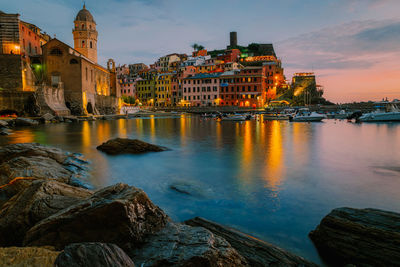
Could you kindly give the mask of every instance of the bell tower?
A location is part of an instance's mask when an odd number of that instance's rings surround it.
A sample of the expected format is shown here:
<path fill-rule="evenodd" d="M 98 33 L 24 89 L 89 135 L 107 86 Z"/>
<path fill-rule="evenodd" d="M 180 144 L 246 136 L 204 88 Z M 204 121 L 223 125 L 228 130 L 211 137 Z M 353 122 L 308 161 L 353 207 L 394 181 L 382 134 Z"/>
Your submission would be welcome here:
<path fill-rule="evenodd" d="M 78 13 L 75 19 L 74 24 L 74 29 L 72 30 L 74 41 L 74 49 L 75 49 L 89 59 L 97 64 L 97 41 L 98 33 L 96 29 L 96 23 L 93 18 L 91 14 L 86 8 L 85 3 L 82 8 Z"/>

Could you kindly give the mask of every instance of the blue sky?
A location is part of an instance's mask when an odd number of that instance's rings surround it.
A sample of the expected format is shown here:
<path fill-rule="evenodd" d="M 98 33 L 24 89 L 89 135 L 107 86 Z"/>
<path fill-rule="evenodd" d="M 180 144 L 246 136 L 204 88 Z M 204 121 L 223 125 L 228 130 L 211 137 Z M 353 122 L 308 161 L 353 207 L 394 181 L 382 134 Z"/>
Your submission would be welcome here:
<path fill-rule="evenodd" d="M 204 0 L 200 1 L 184 0 L 87 0 L 86 5 L 98 24 L 99 38 L 99 60 L 103 65 L 108 58 L 114 58 L 118 64 L 139 62 L 152 63 L 160 56 L 173 52 L 191 53 L 191 43 L 199 43 L 210 49 L 223 48 L 227 45 L 230 31 L 238 31 L 239 44 L 246 45 L 252 42 L 273 43 L 278 55 L 282 59 L 288 79 L 296 71 L 315 71 L 318 77 L 318 82 L 325 86 L 327 96 L 336 102 L 359 100 L 376 99 L 380 97 L 400 98 L 400 54 L 400 0 L 273 0 Z M 9 13 L 20 13 L 23 20 L 36 24 L 51 35 L 71 45 L 73 21 L 76 14 L 82 7 L 83 1 L 77 0 L 14 0 L 1 0 L 0 10 Z M 386 80 L 372 79 L 371 74 L 388 75 Z M 338 77 L 344 78 L 346 82 L 338 83 Z"/>

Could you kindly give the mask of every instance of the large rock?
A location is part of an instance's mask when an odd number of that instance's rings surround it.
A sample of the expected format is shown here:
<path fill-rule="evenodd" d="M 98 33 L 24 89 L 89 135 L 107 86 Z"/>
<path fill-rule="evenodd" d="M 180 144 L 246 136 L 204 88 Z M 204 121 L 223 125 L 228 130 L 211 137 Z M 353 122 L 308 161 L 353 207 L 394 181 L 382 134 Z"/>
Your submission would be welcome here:
<path fill-rule="evenodd" d="M 53 267 L 56 259 L 60 252 L 55 251 L 51 248 L 29 247 L 10 247 L 6 248 L 0 248 L 0 266 L 25 267 Z"/>
<path fill-rule="evenodd" d="M 0 119 L 0 128 L 3 128 L 8 126 L 8 122 L 4 120 Z"/>
<path fill-rule="evenodd" d="M 193 227 L 186 225 L 173 223 L 169 223 L 164 229 L 154 235 L 150 236 L 142 247 L 131 251 L 129 254 L 138 266 L 200 266 L 204 267 L 219 266 L 228 266 L 232 267 L 239 266 L 248 266 L 246 261 L 227 241 L 220 237 L 215 235 L 206 229 L 201 227 Z"/>
<path fill-rule="evenodd" d="M 19 117 L 15 119 L 11 122 L 14 126 L 35 126 L 39 124 L 39 122 L 28 118 L 21 118 Z"/>
<path fill-rule="evenodd" d="M 83 182 L 88 175 L 87 162 L 82 159 L 82 155 L 73 153 L 66 152 L 57 148 L 44 146 L 34 143 L 28 143 L 24 144 L 14 144 L 0 147 L 0 186 L 10 184 L 0 190 L 0 195 L 4 194 L 9 198 L 31 184 L 33 180 L 44 179 L 55 180 L 76 186 L 86 187 L 90 186 Z"/>
<path fill-rule="evenodd" d="M 32 182 L 32 185 L 21 191 L 2 206 L 0 210 L 0 246 L 21 246 L 26 232 L 38 222 L 79 201 L 90 196 L 92 193 L 85 189 L 71 186 L 55 181 L 49 181 L 40 180 Z"/>
<path fill-rule="evenodd" d="M 24 244 L 31 246 L 51 245 L 59 249 L 63 249 L 67 245 L 71 243 L 90 242 L 98 242 L 113 243 L 126 250 L 139 245 L 144 239 L 146 235 L 155 233 L 165 226 L 169 219 L 160 208 L 154 205 L 143 191 L 137 188 L 123 184 L 118 184 L 104 188 L 90 197 L 43 220 L 28 231 L 25 238 Z"/>
<path fill-rule="evenodd" d="M 187 224 L 193 226 L 204 227 L 216 235 L 220 236 L 229 242 L 234 249 L 244 257 L 252 267 L 273 266 L 318 266 L 313 263 L 308 261 L 303 258 L 293 254 L 280 248 L 234 229 L 216 223 L 199 217 L 197 217 L 185 222 Z"/>
<path fill-rule="evenodd" d="M 0 126 L 0 135 L 2 136 L 6 136 L 11 134 L 11 133 L 10 129 L 6 128 L 1 128 Z"/>
<path fill-rule="evenodd" d="M 315 230 L 310 233 L 310 237 L 323 258 L 337 265 L 353 264 L 357 266 L 400 266 L 400 214 L 376 209 L 365 209 L 339 208 L 331 211 L 327 216 L 323 218 L 320 224 Z"/>
<path fill-rule="evenodd" d="M 97 149 L 106 153 L 114 155 L 118 154 L 131 153 L 133 154 L 149 152 L 159 152 L 167 150 L 165 147 L 163 147 L 151 144 L 135 139 L 116 138 L 108 141 L 104 143 L 97 147 Z"/>
<path fill-rule="evenodd" d="M 67 246 L 62 253 L 60 253 L 55 262 L 54 267 L 79 267 L 83 266 L 88 267 L 135 267 L 134 262 L 126 254 L 122 249 L 117 246 L 113 244 L 97 243 L 75 243 Z"/>
<path fill-rule="evenodd" d="M 49 113 L 47 113 L 41 116 L 41 120 L 45 122 L 48 121 L 50 122 L 55 120 L 55 116 Z"/>

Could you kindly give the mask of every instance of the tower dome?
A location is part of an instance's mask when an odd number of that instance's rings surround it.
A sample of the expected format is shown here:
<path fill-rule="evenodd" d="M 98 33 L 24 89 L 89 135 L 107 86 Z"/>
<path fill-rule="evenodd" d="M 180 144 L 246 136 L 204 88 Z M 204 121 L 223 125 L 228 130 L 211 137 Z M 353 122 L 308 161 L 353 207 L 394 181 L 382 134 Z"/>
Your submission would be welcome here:
<path fill-rule="evenodd" d="M 97 63 L 97 41 L 98 33 L 96 29 L 96 24 L 91 13 L 86 9 L 85 4 L 82 8 L 78 13 L 75 19 L 74 24 L 73 32 L 74 42 L 74 48 L 79 52 L 89 59 Z"/>
<path fill-rule="evenodd" d="M 77 15 L 75 21 L 86 21 L 95 23 L 95 22 L 91 13 L 86 9 L 86 8 L 84 4 L 83 9 L 80 10 Z"/>

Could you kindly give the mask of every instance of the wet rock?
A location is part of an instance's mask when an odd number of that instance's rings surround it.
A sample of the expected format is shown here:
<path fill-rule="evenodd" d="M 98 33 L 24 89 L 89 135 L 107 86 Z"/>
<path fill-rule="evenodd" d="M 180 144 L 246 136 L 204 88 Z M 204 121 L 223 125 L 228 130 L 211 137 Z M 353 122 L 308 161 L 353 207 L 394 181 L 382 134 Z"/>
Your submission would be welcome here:
<path fill-rule="evenodd" d="M 173 223 L 169 223 L 164 229 L 148 238 L 143 246 L 128 253 L 138 266 L 220 266 L 248 266 L 246 261 L 227 241 L 220 237 L 215 235 L 206 229 L 201 227 L 193 227 L 186 225 Z"/>
<path fill-rule="evenodd" d="M 45 121 L 50 121 L 48 122 L 53 121 L 55 120 L 55 116 L 51 115 L 53 114 L 47 113 L 42 116 L 41 117 L 42 120 Z"/>
<path fill-rule="evenodd" d="M 232 247 L 246 259 L 250 266 L 258 267 L 265 266 L 317 266 L 317 265 L 280 248 L 234 229 L 216 223 L 199 217 L 184 222 L 189 225 L 206 228 L 214 234 L 223 238 L 230 243 Z"/>
<path fill-rule="evenodd" d="M 339 208 L 333 210 L 324 218 L 316 229 L 310 233 L 310 237 L 324 259 L 336 265 L 340 265 L 353 264 L 357 266 L 399 266 L 400 262 L 400 214 L 376 209 L 365 209 Z"/>
<path fill-rule="evenodd" d="M 21 246 L 26 232 L 38 222 L 66 208 L 91 195 L 91 191 L 81 188 L 71 186 L 55 181 L 49 181 L 40 180 L 32 182 L 32 185 L 21 191 L 5 203 L 0 210 L 0 246 Z"/>
<path fill-rule="evenodd" d="M 28 118 L 19 118 L 21 117 L 14 119 L 11 123 L 15 126 L 35 126 L 39 124 L 38 121 L 33 120 Z"/>
<path fill-rule="evenodd" d="M 24 144 L 13 144 L 0 147 L 0 186 L 9 184 L 0 191 L 0 195 L 5 195 L 9 198 L 17 193 L 31 184 L 33 180 L 45 179 L 44 180 L 52 179 L 76 186 L 89 187 L 83 182 L 88 174 L 87 162 L 83 160 L 81 154 L 69 153 L 57 148 L 44 146 L 36 143 L 26 143 Z"/>
<path fill-rule="evenodd" d="M 61 116 L 55 116 L 55 120 L 59 122 L 64 122 L 64 118 Z"/>
<path fill-rule="evenodd" d="M 53 249 L 49 247 L 9 247 L 7 248 L 0 248 L 0 266 L 4 266 L 23 267 L 27 266 L 32 267 L 52 267 L 59 253 Z"/>
<path fill-rule="evenodd" d="M 164 147 L 159 146 L 147 143 L 136 139 L 117 138 L 108 141 L 104 143 L 97 147 L 97 149 L 111 155 L 130 153 L 135 154 L 139 153 L 152 152 L 159 152 L 168 150 Z"/>
<path fill-rule="evenodd" d="M 3 128 L 8 126 L 8 122 L 4 120 L 1 120 L 0 118 L 0 128 Z"/>
<path fill-rule="evenodd" d="M 123 184 L 117 184 L 105 188 L 97 192 L 92 196 L 73 205 L 43 220 L 28 231 L 25 238 L 24 244 L 29 246 L 44 245 L 50 245 L 60 249 L 71 243 L 90 242 L 98 242 L 113 243 L 126 250 L 139 245 L 144 239 L 146 235 L 155 233 L 165 226 L 168 220 L 168 216 L 158 207 L 154 205 L 143 191 L 137 188 Z"/>
<path fill-rule="evenodd" d="M 11 130 L 7 128 L 0 128 L 0 135 L 2 136 L 6 136 L 11 134 Z"/>
<path fill-rule="evenodd" d="M 190 196 L 202 198 L 207 196 L 207 193 L 205 189 L 204 191 L 204 186 L 196 184 L 192 181 L 191 182 L 183 181 L 175 181 L 168 187 L 172 190 L 181 194 L 187 195 Z"/>
<path fill-rule="evenodd" d="M 67 246 L 62 253 L 60 253 L 55 262 L 54 267 L 78 267 L 82 266 L 89 267 L 135 267 L 134 262 L 126 254 L 122 249 L 117 246 L 113 244 L 97 243 L 75 243 Z"/>
<path fill-rule="evenodd" d="M 67 123 L 67 121 L 75 122 L 79 122 L 79 118 L 78 118 L 75 116 L 65 116 L 64 119 Z"/>

